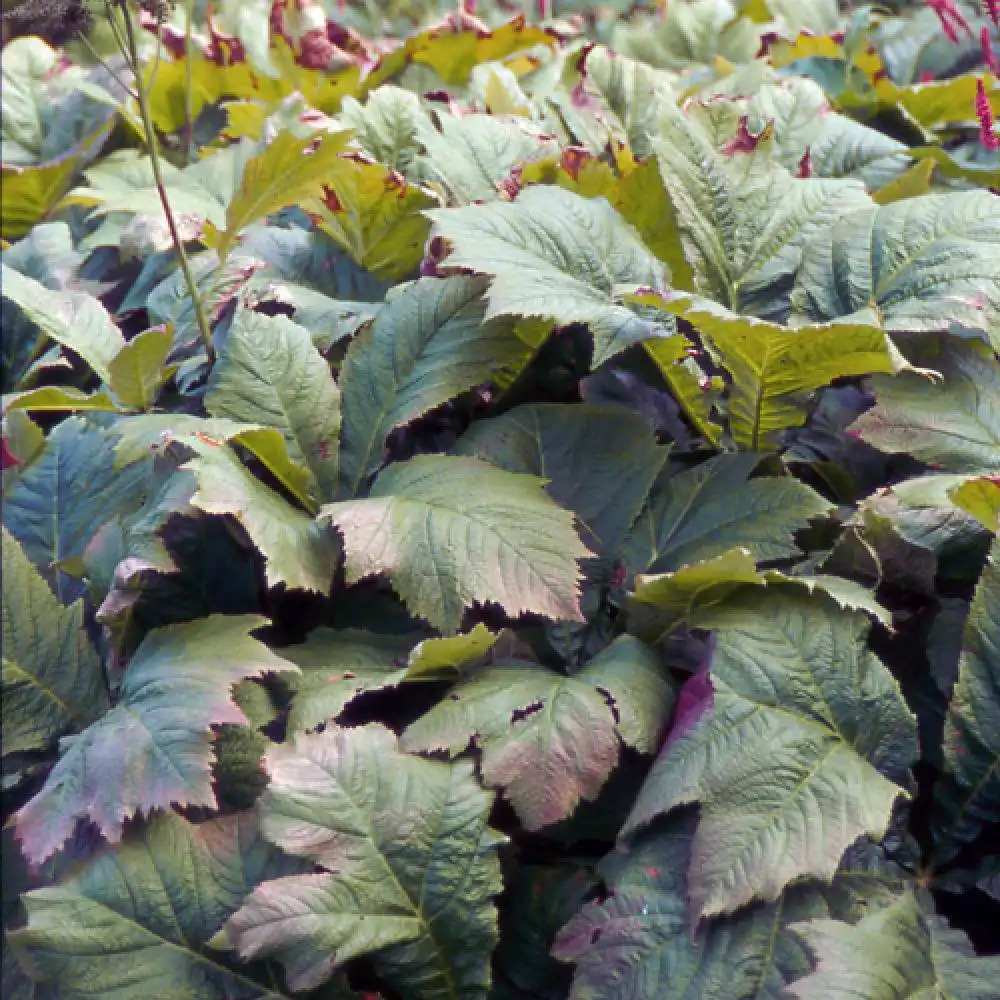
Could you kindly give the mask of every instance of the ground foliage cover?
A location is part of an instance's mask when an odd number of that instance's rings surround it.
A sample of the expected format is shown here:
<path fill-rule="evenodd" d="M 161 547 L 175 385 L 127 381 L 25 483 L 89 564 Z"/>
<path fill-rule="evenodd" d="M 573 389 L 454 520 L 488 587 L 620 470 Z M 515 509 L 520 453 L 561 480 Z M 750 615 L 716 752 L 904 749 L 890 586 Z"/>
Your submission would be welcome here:
<path fill-rule="evenodd" d="M 832 0 L 676 0 L 647 9 L 551 4 L 313 3 L 228 0 L 118 12 L 37 3 L 19 13 L 3 53 L 3 751 L 4 993 L 13 997 L 475 1000 L 872 1000 L 996 998 L 1000 967 L 1000 158 L 1000 5 L 941 2 L 839 10 Z M 115 31 L 142 55 L 138 81 L 117 52 Z"/>

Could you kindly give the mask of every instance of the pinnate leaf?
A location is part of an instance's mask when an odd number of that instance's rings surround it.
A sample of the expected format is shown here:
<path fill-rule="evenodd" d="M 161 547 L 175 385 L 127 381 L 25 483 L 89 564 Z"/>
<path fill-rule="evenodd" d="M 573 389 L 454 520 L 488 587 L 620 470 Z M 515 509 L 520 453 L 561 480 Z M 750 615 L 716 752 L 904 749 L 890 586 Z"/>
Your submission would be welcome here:
<path fill-rule="evenodd" d="M 458 630 L 464 609 L 476 602 L 495 602 L 513 617 L 528 611 L 558 619 L 579 620 L 577 560 L 590 554 L 573 531 L 571 514 L 555 505 L 544 493 L 544 481 L 532 476 L 512 474 L 467 457 L 427 455 L 389 466 L 377 477 L 369 498 L 326 505 L 322 510 L 344 536 L 347 578 L 350 583 L 384 572 L 411 611 L 447 634 Z"/>
<path fill-rule="evenodd" d="M 638 316 L 621 301 L 622 292 L 640 287 L 663 288 L 667 279 L 664 267 L 604 199 L 587 199 L 557 187 L 532 187 L 524 190 L 515 202 L 500 202 L 427 212 L 434 222 L 432 233 L 445 239 L 452 250 L 444 266 L 470 269 L 493 278 L 488 294 L 487 318 L 506 315 L 542 317 L 561 324 L 588 323 L 595 339 L 595 366 L 634 343 L 664 334 L 662 329 Z"/>
<path fill-rule="evenodd" d="M 83 629 L 83 603 L 80 599 L 67 608 L 60 604 L 12 537 L 4 530 L 2 536 L 4 583 L 2 590 L 3 708 L 2 750 L 4 754 L 45 749 L 55 738 L 70 729 L 81 730 L 107 709 L 108 701 L 101 664 Z"/>
<path fill-rule="evenodd" d="M 814 237 L 804 253 L 793 296 L 793 311 L 801 320 L 822 321 L 871 308 L 877 309 L 888 331 L 923 331 L 946 330 L 954 323 L 989 332 L 994 348 L 1000 348 L 1000 270 L 994 265 L 1000 251 L 1000 203 L 986 190 L 922 196 L 845 214 L 832 227 Z"/>
<path fill-rule="evenodd" d="M 28 918 L 27 925 L 9 933 L 14 952 L 34 979 L 57 988 L 60 996 L 82 998 L 196 997 L 200 1000 L 281 1000 L 287 994 L 256 981 L 250 973 L 228 967 L 205 947 L 210 937 L 260 880 L 294 869 L 296 863 L 281 857 L 260 836 L 254 815 L 244 812 L 195 825 L 172 813 L 157 817 L 116 847 L 107 847 L 64 883 L 31 891 L 22 897 Z"/>
<path fill-rule="evenodd" d="M 756 452 L 777 445 L 783 432 L 804 424 L 811 394 L 841 377 L 893 371 L 888 342 L 881 329 L 869 323 L 838 322 L 791 328 L 731 312 L 709 300 L 675 296 L 665 299 L 644 294 L 640 299 L 688 320 L 708 341 L 732 379 L 728 403 L 730 432 L 738 447 Z"/>
<path fill-rule="evenodd" d="M 243 310 L 236 314 L 210 378 L 205 406 L 213 416 L 277 428 L 283 434 L 291 460 L 310 470 L 309 493 L 317 502 L 334 498 L 338 473 L 338 448 L 340 428 L 340 393 L 326 362 L 315 347 L 307 330 L 283 317 L 270 317 Z"/>
<path fill-rule="evenodd" d="M 175 436 L 196 454 L 180 468 L 194 474 L 199 488 L 190 500 L 192 505 L 209 514 L 231 515 L 243 526 L 266 560 L 266 573 L 269 584 L 285 583 L 288 587 L 328 593 L 332 583 L 336 552 L 335 541 L 326 525 L 318 523 L 255 477 L 230 448 L 215 440 L 197 434 Z"/>
<path fill-rule="evenodd" d="M 296 204 L 319 195 L 322 186 L 339 167 L 339 154 L 345 150 L 349 137 L 349 132 L 325 133 L 318 137 L 297 138 L 291 131 L 283 131 L 258 154 L 247 161 L 240 185 L 226 209 L 226 230 L 219 234 L 215 247 L 221 260 L 225 259 L 243 228 L 286 206 Z"/>
<path fill-rule="evenodd" d="M 957 473 L 1000 473 L 1000 362 L 988 347 L 950 339 L 942 345 L 942 353 L 928 360 L 944 378 L 933 383 L 918 373 L 903 371 L 894 377 L 879 377 L 873 380 L 877 405 L 862 416 L 851 426 L 864 440 L 883 451 L 907 453 L 924 462 Z"/>
<path fill-rule="evenodd" d="M 984 824 L 1000 820 L 1000 543 L 994 540 L 986 565 L 977 587 L 963 632 L 958 679 L 945 723 L 944 744 L 945 767 L 935 795 L 936 814 L 937 852 L 945 856 L 976 836 Z"/>
<path fill-rule="evenodd" d="M 483 321 L 486 306 L 482 296 L 487 282 L 480 278 L 457 276 L 444 279 L 424 278 L 402 289 L 385 304 L 371 326 L 359 334 L 349 348 L 341 374 L 343 425 L 341 445 L 341 498 L 348 499 L 358 494 L 367 478 L 381 466 L 387 434 L 455 396 L 487 380 L 495 371 L 524 354 L 524 345 L 515 337 L 510 320 Z"/>
<path fill-rule="evenodd" d="M 271 671 L 296 669 L 247 633 L 267 621 L 255 616 L 213 616 L 182 624 L 168 626 L 149 632 L 130 661 L 117 705 L 81 733 L 62 740 L 62 755 L 40 792 L 16 814 L 16 831 L 26 857 L 39 863 L 53 854 L 73 832 L 78 819 L 89 818 L 112 843 L 120 839 L 124 820 L 139 812 L 170 808 L 171 804 L 217 806 L 210 778 L 210 725 L 226 723 L 246 725 L 246 717 L 231 698 L 231 685 L 238 680 Z"/>
<path fill-rule="evenodd" d="M 620 742 L 646 753 L 656 749 L 673 705 L 674 691 L 652 650 L 634 638 L 623 635 L 572 677 L 523 662 L 483 669 L 453 688 L 447 697 L 406 730 L 401 741 L 405 750 L 446 750 L 460 754 L 472 740 L 482 747 L 481 772 L 486 783 L 503 789 L 527 829 L 536 830 L 568 817 L 581 799 L 594 800 L 618 760 Z"/>
<path fill-rule="evenodd" d="M 665 450 L 658 446 L 647 419 L 622 407 L 581 404 L 541 404 L 520 406 L 498 418 L 477 422 L 459 441 L 456 450 L 515 473 L 543 476 L 549 480 L 548 491 L 555 501 L 577 514 L 585 542 L 596 552 L 608 555 L 616 554 L 665 459 Z"/>
<path fill-rule="evenodd" d="M 759 562 L 793 558 L 802 554 L 792 537 L 795 531 L 805 527 L 810 519 L 824 515 L 832 508 L 818 493 L 792 477 L 761 476 L 749 478 L 759 463 L 759 456 L 751 454 L 718 455 L 687 470 L 674 474 L 656 491 L 630 531 L 625 551 L 628 566 L 635 572 L 662 573 L 719 555 L 737 546 L 745 549 Z"/>
<path fill-rule="evenodd" d="M 79 354 L 103 381 L 110 382 L 110 363 L 125 345 L 123 336 L 102 304 L 93 296 L 85 292 L 48 289 L 40 283 L 3 263 L 0 267 L 0 285 L 3 297 L 15 303 L 29 320 L 38 326 L 44 335 Z"/>
<path fill-rule="evenodd" d="M 854 922 L 870 908 L 891 902 L 905 887 L 903 875 L 884 863 L 869 864 L 867 858 L 847 857 L 831 886 L 808 882 L 786 889 L 779 900 L 770 904 L 756 903 L 731 916 L 705 921 L 692 933 L 688 910 L 687 876 L 696 821 L 690 814 L 678 816 L 639 836 L 625 851 L 615 851 L 600 862 L 599 873 L 611 891 L 603 901 L 588 903 L 569 921 L 556 938 L 553 954 L 576 965 L 570 1000 L 635 1000 L 656 996 L 682 997 L 686 1000 L 778 1000 L 782 986 L 810 971 L 808 957 L 789 926 L 798 921 L 829 916 Z"/>
<path fill-rule="evenodd" d="M 502 889 L 496 851 L 503 838 L 486 825 L 492 797 L 477 784 L 469 761 L 448 764 L 399 754 L 393 734 L 379 725 L 353 729 L 331 728 L 272 748 L 265 757 L 270 783 L 259 804 L 264 836 L 290 854 L 310 860 L 324 869 L 318 874 L 286 877 L 261 884 L 225 925 L 225 937 L 242 957 L 273 956 L 282 962 L 293 991 L 319 986 L 348 958 L 371 953 L 376 969 L 400 994 L 419 1000 L 483 1000 L 489 983 L 489 955 L 496 941 L 496 914 L 490 898 Z"/>
<path fill-rule="evenodd" d="M 816 960 L 816 971 L 788 987 L 787 995 L 798 1000 L 852 1000 L 862 996 L 869 1000 L 908 1000 L 919 997 L 945 997 L 957 1000 L 988 1000 L 995 996 L 1000 967 L 1000 957 L 978 957 L 964 932 L 951 928 L 944 919 L 928 913 L 911 891 L 889 906 L 868 915 L 853 926 L 836 920 L 820 919 L 794 925 L 793 930 L 803 938 Z"/>
<path fill-rule="evenodd" d="M 689 888 L 694 917 L 731 912 L 754 899 L 775 901 L 789 882 L 806 875 L 830 880 L 845 849 L 863 834 L 881 838 L 917 750 L 914 721 L 891 674 L 864 646 L 867 623 L 859 616 L 834 610 L 825 600 L 770 593 L 724 604 L 701 625 L 718 629 L 713 661 L 690 681 L 688 710 L 676 724 L 642 789 L 623 832 L 628 834 L 680 805 L 700 803 L 700 819 L 693 846 Z"/>

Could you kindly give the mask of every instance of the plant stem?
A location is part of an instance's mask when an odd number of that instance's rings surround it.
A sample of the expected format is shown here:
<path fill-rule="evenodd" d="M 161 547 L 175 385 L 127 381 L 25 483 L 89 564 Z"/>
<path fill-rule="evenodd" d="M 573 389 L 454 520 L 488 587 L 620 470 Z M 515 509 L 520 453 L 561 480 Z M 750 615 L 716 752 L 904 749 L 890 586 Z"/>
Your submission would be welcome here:
<path fill-rule="evenodd" d="M 193 108 L 194 102 L 193 96 L 192 39 L 194 8 L 194 0 L 185 0 L 185 106 L 184 110 L 185 118 L 185 138 L 184 153 L 186 165 L 191 162 L 194 116 Z"/>
<path fill-rule="evenodd" d="M 191 298 L 197 326 L 210 364 L 214 361 L 215 357 L 210 328 L 201 298 L 168 198 L 160 166 L 158 145 L 149 107 L 146 90 L 140 73 L 138 48 L 133 27 L 128 12 L 125 0 L 117 0 L 123 15 L 127 58 L 133 67 L 136 83 L 136 94 L 146 137 L 154 180 L 182 272 Z"/>

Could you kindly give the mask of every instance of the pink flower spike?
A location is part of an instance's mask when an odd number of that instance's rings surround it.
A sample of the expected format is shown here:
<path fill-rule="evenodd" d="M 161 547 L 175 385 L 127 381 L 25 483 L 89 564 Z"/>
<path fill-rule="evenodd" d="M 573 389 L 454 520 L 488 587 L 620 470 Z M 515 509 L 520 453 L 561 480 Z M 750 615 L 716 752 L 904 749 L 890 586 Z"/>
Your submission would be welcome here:
<path fill-rule="evenodd" d="M 925 0 L 925 2 L 938 16 L 944 33 L 951 43 L 956 44 L 960 42 L 958 29 L 963 30 L 967 35 L 972 36 L 971 27 L 955 4 L 955 0 Z"/>
<path fill-rule="evenodd" d="M 990 31 L 985 25 L 981 30 L 980 37 L 983 59 L 985 64 L 993 75 L 1000 77 L 1000 62 L 992 49 Z M 1000 0 L 995 1 L 1000 5 Z"/>
<path fill-rule="evenodd" d="M 1000 29 L 1000 0 L 985 0 L 985 6 L 988 14 L 993 23 Z"/>
<path fill-rule="evenodd" d="M 994 151 L 1000 149 L 1000 139 L 995 132 L 992 109 L 986 91 L 984 83 L 981 79 L 977 81 L 977 91 L 975 101 L 975 108 L 980 127 L 980 140 L 985 148 Z"/>

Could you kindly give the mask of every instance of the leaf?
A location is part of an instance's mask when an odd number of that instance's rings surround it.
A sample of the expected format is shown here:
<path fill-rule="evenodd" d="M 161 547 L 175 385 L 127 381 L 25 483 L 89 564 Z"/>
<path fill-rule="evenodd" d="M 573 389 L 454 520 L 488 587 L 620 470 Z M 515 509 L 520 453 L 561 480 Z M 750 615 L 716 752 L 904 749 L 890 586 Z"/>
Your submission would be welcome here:
<path fill-rule="evenodd" d="M 4 755 L 46 749 L 55 738 L 66 731 L 83 729 L 109 707 L 101 664 L 83 629 L 83 601 L 77 601 L 67 608 L 60 604 L 11 536 L 4 529 L 2 539 L 5 583 L 2 590 L 3 612 L 3 718 L 2 747 Z"/>
<path fill-rule="evenodd" d="M 499 184 L 517 168 L 558 151 L 552 140 L 530 133 L 515 120 L 478 114 L 459 117 L 445 116 L 440 119 L 440 132 L 428 129 L 423 138 L 427 153 L 423 160 L 427 174 L 442 184 L 453 202 L 460 204 L 497 200 L 500 196 Z"/>
<path fill-rule="evenodd" d="M 272 748 L 265 758 L 271 781 L 259 804 L 265 836 L 290 854 L 309 859 L 323 868 L 318 874 L 286 877 L 261 884 L 225 926 L 225 936 L 242 957 L 274 956 L 285 966 L 288 983 L 296 991 L 317 987 L 349 958 L 370 953 L 378 974 L 400 994 L 418 1000 L 485 998 L 489 977 L 489 957 L 496 940 L 496 913 L 489 899 L 502 889 L 495 849 L 504 839 L 486 825 L 492 797 L 477 785 L 469 761 L 451 765 L 402 755 L 396 750 L 394 734 L 378 725 L 355 729 L 334 728 Z"/>
<path fill-rule="evenodd" d="M 812 920 L 792 927 L 805 941 L 817 962 L 815 972 L 788 987 L 788 996 L 801 1000 L 843 1000 L 863 996 L 868 1000 L 905 1000 L 916 997 L 952 997 L 956 1000 L 986 1000 L 995 995 L 1000 966 L 999 957 L 978 957 L 964 932 L 951 928 L 944 919 L 926 913 L 912 891 L 890 906 L 866 916 L 854 927 L 834 920 Z"/>
<path fill-rule="evenodd" d="M 340 379 L 343 396 L 343 428 L 341 440 L 341 498 L 348 499 L 358 495 L 366 481 L 383 463 L 385 440 L 393 429 L 409 423 L 448 400 L 488 380 L 493 373 L 522 355 L 525 347 L 514 335 L 511 322 L 502 319 L 484 323 L 483 280 L 464 275 L 441 279 L 425 278 L 406 286 L 388 300 L 371 325 L 352 341 L 344 361 Z"/>
<path fill-rule="evenodd" d="M 818 591 L 833 599 L 841 608 L 865 611 L 887 627 L 891 627 L 893 617 L 875 598 L 873 593 L 852 580 L 830 575 L 788 576 L 776 570 L 758 571 L 749 550 L 736 548 L 720 555 L 684 566 L 674 572 L 636 576 L 635 591 L 629 598 L 629 629 L 649 642 L 658 643 L 681 624 L 697 628 L 711 618 L 716 608 L 729 602 L 748 586 L 765 587 L 783 585 L 804 587 L 810 594 Z"/>
<path fill-rule="evenodd" d="M 657 326 L 639 317 L 621 302 L 621 293 L 639 287 L 663 288 L 667 279 L 664 268 L 610 206 L 600 199 L 588 200 L 560 188 L 532 187 L 523 190 L 515 202 L 500 202 L 427 212 L 434 224 L 432 235 L 444 239 L 452 249 L 443 266 L 468 269 L 492 276 L 486 318 L 509 315 L 546 318 L 561 324 L 587 323 L 595 338 L 595 367 L 635 342 L 664 335 Z"/>
<path fill-rule="evenodd" d="M 209 379 L 205 405 L 212 416 L 277 428 L 285 440 L 291 460 L 310 470 L 305 492 L 314 502 L 333 498 L 337 490 L 341 395 L 328 366 L 304 328 L 281 316 L 271 317 L 240 309 L 235 315 Z"/>
<path fill-rule="evenodd" d="M 5 415 L 10 412 L 20 410 L 35 412 L 97 412 L 120 413 L 121 409 L 114 399 L 105 392 L 87 393 L 71 387 L 47 386 L 6 395 L 3 399 L 3 410 Z"/>
<path fill-rule="evenodd" d="M 569 677 L 541 667 L 517 663 L 484 669 L 454 687 L 442 701 L 405 730 L 401 743 L 404 750 L 463 752 L 472 741 L 482 748 L 480 768 L 485 783 L 503 789 L 526 829 L 535 831 L 570 816 L 581 799 L 593 802 L 619 759 L 619 741 L 648 754 L 656 748 L 673 706 L 674 693 L 654 653 L 632 637 L 623 635 L 582 669 Z"/>
<path fill-rule="evenodd" d="M 870 308 L 876 309 L 887 331 L 945 331 L 953 323 L 988 332 L 995 349 L 1000 349 L 1000 274 L 993 263 L 1000 252 L 1000 208 L 995 197 L 983 190 L 930 195 L 846 213 L 831 228 L 816 236 L 805 250 L 793 295 L 793 314 L 803 320 L 822 321 Z"/>
<path fill-rule="evenodd" d="M 945 723 L 943 773 L 936 787 L 934 826 L 937 856 L 949 857 L 963 844 L 973 839 L 984 825 L 1000 820 L 1000 544 L 994 540 L 985 568 L 977 586 L 963 634 L 958 678 Z"/>
<path fill-rule="evenodd" d="M 298 138 L 290 131 L 283 131 L 258 154 L 246 163 L 240 185 L 226 209 L 226 229 L 219 233 L 214 247 L 222 261 L 226 260 L 242 229 L 282 208 L 317 196 L 341 163 L 339 156 L 346 148 L 350 133 L 346 131 Z"/>
<path fill-rule="evenodd" d="M 512 617 L 529 611 L 556 619 L 579 620 L 577 560 L 590 554 L 573 531 L 571 514 L 557 507 L 544 493 L 542 479 L 508 473 L 471 458 L 450 456 L 421 456 L 387 467 L 376 479 L 369 498 L 324 506 L 320 514 L 331 520 L 345 538 L 347 580 L 350 584 L 377 573 L 385 573 L 410 610 L 444 633 L 457 632 L 464 609 L 474 602 L 496 602 Z"/>
<path fill-rule="evenodd" d="M 336 545 L 329 529 L 292 505 L 253 475 L 230 448 L 218 441 L 196 434 L 174 436 L 196 454 L 180 468 L 192 472 L 199 486 L 190 503 L 208 514 L 232 515 L 246 530 L 250 538 L 266 560 L 265 571 L 269 587 L 283 582 L 288 588 L 299 588 L 326 594 L 331 588 L 336 558 Z"/>
<path fill-rule="evenodd" d="M 423 639 L 412 634 L 383 634 L 356 629 L 315 629 L 302 644 L 283 648 L 281 654 L 300 668 L 301 673 L 284 679 L 294 695 L 288 719 L 288 728 L 292 733 L 312 730 L 331 719 L 336 719 L 353 700 L 363 693 L 393 687 L 404 681 L 452 679 L 468 663 L 482 656 L 496 643 L 497 635 L 479 624 L 471 632 L 447 638 Z"/>
<path fill-rule="evenodd" d="M 4 497 L 3 514 L 5 525 L 62 601 L 82 594 L 82 587 L 68 579 L 57 567 L 65 561 L 80 556 L 100 525 L 116 514 L 128 514 L 142 504 L 147 471 L 146 463 L 137 461 L 115 470 L 113 460 L 114 438 L 78 417 L 72 417 L 61 422 L 48 436 L 42 452 L 20 476 Z"/>
<path fill-rule="evenodd" d="M 165 364 L 173 342 L 173 332 L 168 328 L 153 328 L 138 334 L 127 343 L 109 363 L 108 382 L 115 395 L 125 407 L 141 410 L 149 410 L 155 402 L 163 385 L 174 368 Z"/>
<path fill-rule="evenodd" d="M 418 270 L 430 226 L 422 211 L 438 203 L 424 188 L 405 183 L 397 173 L 382 164 L 370 162 L 358 154 L 341 160 L 337 169 L 325 181 L 328 191 L 323 200 L 309 200 L 302 206 L 314 215 L 318 226 L 359 265 L 380 278 L 395 281 L 412 276 Z"/>
<path fill-rule="evenodd" d="M 355 629 L 332 629 L 322 628 L 312 631 L 304 643 L 283 648 L 280 655 L 300 667 L 301 673 L 285 679 L 294 694 L 288 720 L 289 733 L 298 733 L 314 729 L 320 725 L 338 717 L 347 705 L 362 693 L 394 686 L 406 675 L 406 659 L 413 644 L 412 635 L 386 635 Z"/>
<path fill-rule="evenodd" d="M 737 546 L 746 549 L 756 561 L 767 562 L 801 556 L 792 534 L 808 525 L 810 519 L 826 515 L 832 508 L 818 493 L 792 477 L 750 476 L 759 463 L 759 456 L 752 454 L 715 456 L 686 471 L 676 472 L 656 491 L 633 526 L 625 547 L 625 560 L 633 572 L 662 573 L 721 554 Z"/>
<path fill-rule="evenodd" d="M 620 849 L 602 859 L 598 871 L 610 890 L 606 899 L 585 904 L 557 935 L 553 951 L 556 958 L 576 964 L 570 1000 L 614 1000 L 658 996 L 700 1000 L 777 1000 L 784 985 L 809 971 L 809 959 L 789 927 L 799 921 L 830 915 L 849 922 L 892 901 L 906 883 L 901 873 L 884 864 L 869 864 L 865 858 L 848 855 L 831 886 L 806 881 L 788 888 L 774 904 L 755 903 L 729 917 L 703 922 L 693 934 L 688 915 L 687 885 L 695 823 L 690 814 L 663 823 L 637 838 L 626 852 Z"/>
<path fill-rule="evenodd" d="M 223 723 L 246 724 L 246 718 L 230 696 L 233 682 L 270 671 L 295 670 L 247 633 L 267 621 L 257 616 L 213 616 L 149 631 L 134 654 L 123 679 L 119 704 L 80 734 L 63 740 L 61 758 L 48 776 L 42 790 L 16 813 L 16 832 L 24 853 L 32 862 L 40 863 L 60 849 L 82 817 L 93 821 L 108 840 L 116 843 L 121 837 L 124 820 L 136 813 L 187 805 L 217 807 L 210 779 L 210 726 Z"/>
<path fill-rule="evenodd" d="M 520 406 L 499 417 L 476 422 L 457 444 L 456 453 L 471 455 L 510 472 L 540 476 L 549 480 L 548 491 L 554 501 L 575 513 L 581 525 L 583 541 L 594 551 L 609 556 L 616 555 L 667 455 L 657 444 L 647 419 L 622 407 L 581 404 Z"/>
<path fill-rule="evenodd" d="M 53 291 L 2 262 L 0 281 L 3 296 L 16 304 L 28 319 L 37 325 L 44 335 L 79 354 L 103 381 L 110 382 L 110 364 L 125 344 L 123 337 L 107 312 L 97 299 L 85 292 Z"/>
<path fill-rule="evenodd" d="M 836 322 L 791 328 L 733 313 L 703 298 L 642 296 L 641 300 L 687 320 L 705 337 L 732 378 L 728 402 L 730 432 L 738 447 L 756 452 L 776 445 L 785 431 L 804 425 L 811 394 L 841 377 L 894 371 L 887 340 L 881 329 L 868 323 Z"/>
<path fill-rule="evenodd" d="M 240 904 L 245 895 L 263 879 L 293 868 L 261 839 L 255 818 L 249 813 L 225 816 L 196 825 L 168 812 L 142 827 L 117 847 L 106 848 L 64 883 L 31 891 L 22 897 L 28 916 L 28 925 L 8 933 L 16 956 L 37 981 L 54 985 L 64 997 L 197 997 L 201 1000 L 279 1000 L 287 995 L 256 980 L 254 974 L 227 967 L 203 947 L 214 931 Z"/>
<path fill-rule="evenodd" d="M 845 849 L 861 835 L 882 838 L 909 766 L 917 755 L 915 723 L 890 672 L 864 645 L 868 625 L 860 616 L 833 611 L 825 601 L 764 593 L 726 604 L 700 624 L 717 629 L 715 653 L 708 672 L 700 672 L 687 714 L 680 717 L 644 785 L 622 833 L 627 835 L 681 805 L 698 802 L 701 815 L 693 846 L 689 883 L 693 919 L 728 913 L 753 900 L 775 901 L 789 882 L 805 876 L 830 880 Z"/>
<path fill-rule="evenodd" d="M 862 415 L 851 427 L 868 443 L 886 452 L 904 452 L 935 467 L 958 473 L 985 474 L 1000 472 L 1000 363 L 989 349 L 972 341 L 949 340 L 942 345 L 942 353 L 931 360 L 944 378 L 932 382 L 917 373 L 904 371 L 893 377 L 880 377 L 872 380 L 877 402 L 875 407 Z"/>
<path fill-rule="evenodd" d="M 971 479 L 949 492 L 949 497 L 956 505 L 974 517 L 989 530 L 995 534 L 1000 534 L 1000 476 L 995 477 Z"/>
<path fill-rule="evenodd" d="M 432 125 L 416 94 L 396 86 L 386 85 L 373 90 L 368 96 L 363 107 L 351 96 L 345 96 L 339 117 L 340 121 L 354 131 L 354 139 L 369 157 L 413 180 L 419 180 L 418 159 L 424 135 L 432 129 Z"/>
<path fill-rule="evenodd" d="M 733 311 L 779 320 L 787 313 L 789 294 L 806 244 L 852 208 L 870 203 L 862 185 L 852 180 L 818 178 L 798 179 L 772 160 L 766 148 L 751 154 L 726 155 L 695 116 L 665 105 L 658 135 L 652 143 L 666 188 L 672 200 L 687 256 L 694 270 L 696 288 L 703 295 Z M 737 131 L 737 111 L 724 105 L 707 104 L 698 111 L 723 142 Z"/>

